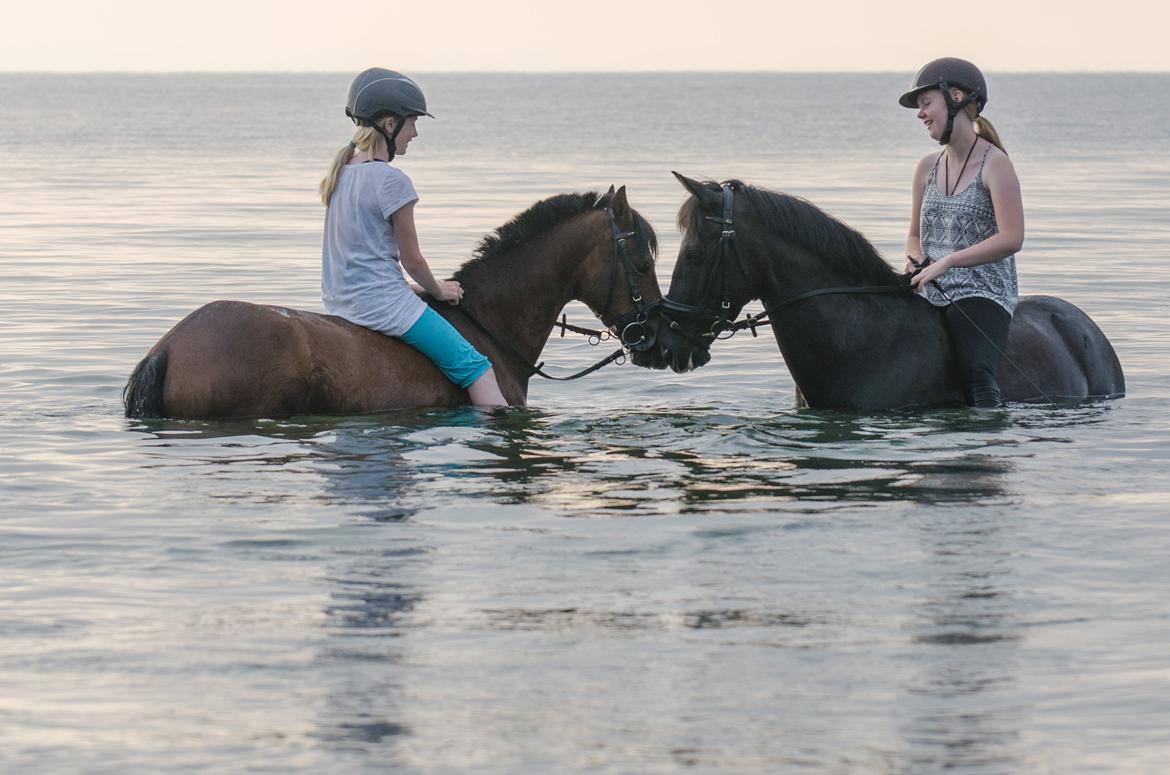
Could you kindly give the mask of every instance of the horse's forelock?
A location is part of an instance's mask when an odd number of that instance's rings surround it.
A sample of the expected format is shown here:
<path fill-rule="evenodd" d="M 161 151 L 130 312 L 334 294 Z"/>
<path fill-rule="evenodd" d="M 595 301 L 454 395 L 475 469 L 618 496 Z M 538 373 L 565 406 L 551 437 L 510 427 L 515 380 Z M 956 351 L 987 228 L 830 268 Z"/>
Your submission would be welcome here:
<path fill-rule="evenodd" d="M 688 233 L 696 231 L 701 224 L 704 216 L 701 205 L 700 198 L 692 192 L 691 196 L 686 200 L 680 208 L 677 219 L 677 228 L 684 236 Z M 713 193 L 719 192 L 722 184 L 711 180 L 701 181 L 702 188 Z M 724 183 L 736 186 L 744 185 L 736 180 L 729 180 Z"/>
<path fill-rule="evenodd" d="M 680 208 L 677 217 L 677 227 L 680 233 L 684 236 L 693 229 L 698 200 L 693 194 L 684 201 Z"/>
<path fill-rule="evenodd" d="M 651 255 L 656 258 L 658 254 L 658 245 L 656 233 L 651 225 L 641 214 L 631 208 L 637 228 L 644 241 L 648 244 Z"/>

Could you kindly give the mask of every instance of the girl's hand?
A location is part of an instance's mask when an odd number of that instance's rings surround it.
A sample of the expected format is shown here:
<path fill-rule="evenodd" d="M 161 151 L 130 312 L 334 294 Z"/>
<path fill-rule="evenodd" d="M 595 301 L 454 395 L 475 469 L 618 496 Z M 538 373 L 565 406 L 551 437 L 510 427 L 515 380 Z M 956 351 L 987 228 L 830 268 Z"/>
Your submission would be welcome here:
<path fill-rule="evenodd" d="M 950 267 L 950 255 L 939 260 L 928 262 L 910 281 L 912 286 L 918 289 L 923 288 L 926 284 L 935 279 L 947 271 Z"/>
<path fill-rule="evenodd" d="M 458 281 L 450 280 L 448 281 L 440 281 L 435 296 L 436 300 L 448 302 L 449 304 L 456 305 L 460 302 L 463 296 L 463 289 Z"/>
<path fill-rule="evenodd" d="M 907 260 L 904 269 L 905 273 L 909 274 L 922 267 L 924 259 L 920 257 L 916 257 L 907 253 L 906 258 Z"/>

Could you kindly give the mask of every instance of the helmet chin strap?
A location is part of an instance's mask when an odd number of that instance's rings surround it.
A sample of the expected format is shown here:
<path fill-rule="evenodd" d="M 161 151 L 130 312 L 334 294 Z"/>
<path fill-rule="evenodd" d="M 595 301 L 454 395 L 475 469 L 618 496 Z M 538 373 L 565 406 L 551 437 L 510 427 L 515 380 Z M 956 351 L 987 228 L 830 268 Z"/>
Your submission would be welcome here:
<path fill-rule="evenodd" d="M 391 161 L 395 158 L 396 144 L 396 140 L 405 122 L 404 118 L 400 119 L 396 119 L 394 129 L 392 133 L 388 134 L 378 122 L 372 121 L 368 124 L 382 136 L 386 143 L 387 147 L 388 157 L 387 162 Z"/>
<path fill-rule="evenodd" d="M 948 115 L 947 123 L 944 132 L 939 141 L 940 146 L 949 144 L 953 130 L 954 119 L 964 108 L 975 100 L 975 96 L 974 92 L 968 93 L 964 99 L 960 100 L 956 100 L 952 97 L 950 84 L 945 81 L 941 81 L 939 85 L 947 105 Z"/>

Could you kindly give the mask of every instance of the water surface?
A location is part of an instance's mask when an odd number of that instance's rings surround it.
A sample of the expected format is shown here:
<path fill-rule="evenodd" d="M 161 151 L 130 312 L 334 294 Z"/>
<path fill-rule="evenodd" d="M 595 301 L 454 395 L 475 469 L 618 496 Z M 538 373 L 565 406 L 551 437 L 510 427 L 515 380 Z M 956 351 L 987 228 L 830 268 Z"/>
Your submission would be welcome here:
<path fill-rule="evenodd" d="M 992 76 L 989 114 L 1004 136 L 1023 183 L 1029 236 L 1019 259 L 1022 292 L 1059 294 L 1085 309 L 1111 337 L 1127 373 L 1128 398 L 1079 406 L 862 414 L 801 410 L 773 339 L 744 335 L 720 344 L 710 365 L 688 376 L 613 366 L 578 383 L 533 383 L 530 408 L 491 417 L 470 409 L 238 422 L 129 421 L 121 416 L 119 393 L 133 365 L 174 322 L 203 303 L 225 297 L 318 310 L 321 208 L 313 193 L 328 157 L 349 132 L 339 106 L 346 75 L 0 76 L 0 604 L 0 764 L 5 771 L 367 771 L 1156 772 L 1170 759 L 1165 719 L 1170 633 L 1167 341 L 1166 193 L 1170 188 L 1170 109 L 1147 97 L 1168 90 L 1167 76 Z M 419 230 L 437 275 L 453 272 L 485 234 L 542 196 L 621 184 L 659 232 L 665 285 L 679 244 L 672 223 L 684 193 L 668 173 L 734 178 L 807 197 L 865 233 L 892 261 L 901 254 L 913 162 L 932 147 L 910 112 L 895 106 L 905 75 L 419 76 L 436 111 L 401 163 L 420 189 Z M 580 340 L 553 338 L 544 356 L 552 369 L 574 370 L 604 354 Z M 37 97 L 48 92 L 74 108 L 69 123 Z M 1112 120 L 1139 99 L 1148 121 Z M 569 318 L 590 325 L 588 310 L 574 303 Z"/>

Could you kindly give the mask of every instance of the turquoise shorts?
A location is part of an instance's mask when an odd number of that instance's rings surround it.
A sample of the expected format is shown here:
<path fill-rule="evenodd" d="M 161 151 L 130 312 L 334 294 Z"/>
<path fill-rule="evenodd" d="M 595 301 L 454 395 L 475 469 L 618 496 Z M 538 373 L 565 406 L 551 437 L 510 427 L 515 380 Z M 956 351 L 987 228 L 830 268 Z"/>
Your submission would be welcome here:
<path fill-rule="evenodd" d="M 429 306 L 414 324 L 398 338 L 425 354 L 436 364 L 448 379 L 461 388 L 465 389 L 481 377 L 491 366 L 490 361 L 465 340 L 457 330 Z"/>

